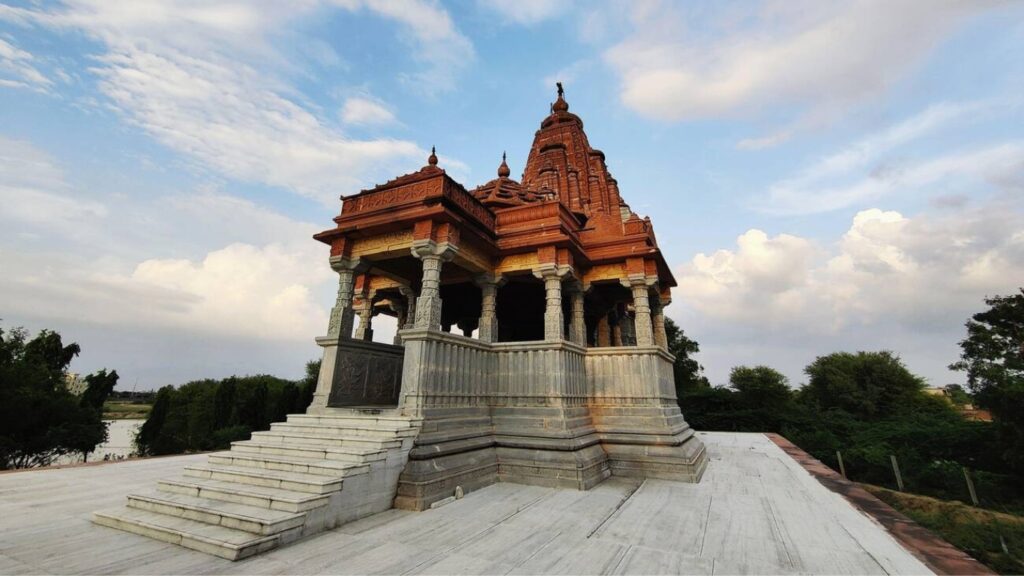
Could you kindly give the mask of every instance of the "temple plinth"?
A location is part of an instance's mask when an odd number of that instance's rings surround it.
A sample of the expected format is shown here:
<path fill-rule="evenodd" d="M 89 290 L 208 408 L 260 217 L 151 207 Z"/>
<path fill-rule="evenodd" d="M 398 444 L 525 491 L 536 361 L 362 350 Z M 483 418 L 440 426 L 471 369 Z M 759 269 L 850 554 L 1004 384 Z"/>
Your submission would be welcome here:
<path fill-rule="evenodd" d="M 675 280 L 657 244 L 651 221 L 632 212 L 621 196 L 602 153 L 590 146 L 580 118 L 571 112 L 559 84 L 558 98 L 536 133 L 521 180 L 514 180 L 503 153 L 495 179 L 469 190 L 446 174 L 433 150 L 424 168 L 344 199 L 334 227 L 314 236 L 331 247 L 331 265 L 339 273 L 339 292 L 327 337 L 318 340 L 325 350 L 319 387 L 309 414 L 370 410 L 416 420 L 421 425 L 398 484 L 395 506 L 419 510 L 453 494 L 456 485 L 467 491 L 499 480 L 587 489 L 612 474 L 698 481 L 706 464 L 705 448 L 686 423 L 677 404 L 663 316 Z M 395 345 L 372 343 L 371 319 L 377 314 L 395 315 L 400 323 Z M 395 391 L 393 372 L 360 365 L 376 346 L 385 358 L 401 357 L 401 384 Z M 359 355 L 345 351 L 357 340 Z"/>

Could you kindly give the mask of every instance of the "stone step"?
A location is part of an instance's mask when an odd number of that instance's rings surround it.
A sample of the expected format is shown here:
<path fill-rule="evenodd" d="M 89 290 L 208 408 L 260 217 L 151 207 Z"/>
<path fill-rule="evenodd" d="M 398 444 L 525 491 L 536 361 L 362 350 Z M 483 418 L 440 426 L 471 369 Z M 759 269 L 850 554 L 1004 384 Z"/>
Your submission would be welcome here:
<path fill-rule="evenodd" d="M 250 439 L 268 443 L 289 444 L 298 444 L 318 446 L 349 447 L 371 450 L 383 450 L 400 447 L 401 442 L 392 438 L 387 440 L 347 435 L 332 434 L 330 430 L 317 429 L 310 431 L 284 431 L 274 430 L 253 432 Z"/>
<path fill-rule="evenodd" d="M 154 492 L 128 495 L 128 507 L 187 519 L 244 531 L 264 536 L 276 534 L 293 528 L 302 526 L 305 518 L 305 512 L 295 513 L 275 510 L 235 503 L 195 497 L 167 492 Z"/>
<path fill-rule="evenodd" d="M 95 523 L 178 545 L 231 560 L 237 560 L 272 549 L 296 538 L 301 534 L 302 527 L 296 527 L 284 532 L 268 536 L 258 535 L 244 531 L 139 509 L 121 507 L 113 510 L 95 512 L 93 518 Z"/>
<path fill-rule="evenodd" d="M 398 430 L 371 428 L 364 428 L 353 425 L 338 425 L 303 421 L 301 422 L 285 422 L 272 424 L 270 430 L 276 432 L 285 432 L 319 434 L 328 434 L 333 437 L 340 437 L 360 439 L 390 441 L 415 435 L 417 431 L 416 427 Z"/>
<path fill-rule="evenodd" d="M 398 416 L 379 416 L 300 414 L 288 415 L 287 423 L 304 424 L 310 423 L 337 426 L 351 426 L 363 429 L 389 430 L 394 431 L 411 429 L 416 427 L 418 421 L 410 418 Z"/>
<path fill-rule="evenodd" d="M 291 457 L 256 454 L 249 454 L 237 452 L 223 452 L 209 455 L 208 463 L 219 466 L 230 466 L 298 473 L 313 474 L 324 476 L 338 476 L 347 477 L 369 472 L 369 465 L 318 458 Z"/>
<path fill-rule="evenodd" d="M 160 491 L 241 504 L 289 512 L 304 512 L 325 505 L 329 499 L 329 495 L 304 492 L 214 480 L 185 477 L 178 479 L 158 480 L 158 487 Z"/>
<path fill-rule="evenodd" d="M 251 440 L 233 442 L 231 451 L 248 454 L 260 454 L 293 457 L 326 459 L 357 464 L 362 464 L 385 459 L 387 454 L 386 449 L 376 450 L 360 448 L 327 446 L 316 446 L 309 444 L 282 444 L 255 439 Z"/>
<path fill-rule="evenodd" d="M 328 494 L 342 489 L 343 479 L 340 475 L 336 476 L 313 475 L 279 471 L 266 470 L 247 467 L 221 466 L 209 464 L 184 466 L 184 476 L 189 477 L 222 481 L 315 494 Z"/>

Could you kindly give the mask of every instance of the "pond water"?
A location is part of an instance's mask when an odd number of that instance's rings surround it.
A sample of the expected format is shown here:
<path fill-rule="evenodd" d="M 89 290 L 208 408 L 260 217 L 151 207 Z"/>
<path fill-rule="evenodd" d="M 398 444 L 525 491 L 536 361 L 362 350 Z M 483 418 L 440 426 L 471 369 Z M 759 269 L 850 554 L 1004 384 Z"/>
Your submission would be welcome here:
<path fill-rule="evenodd" d="M 94 452 L 88 455 L 88 462 L 100 461 L 105 459 L 121 459 L 126 458 L 134 452 L 134 437 L 139 427 L 145 422 L 141 419 L 121 419 L 117 420 L 104 420 L 108 425 L 108 441 L 97 446 Z M 56 460 L 53 464 L 70 464 L 83 462 L 80 454 L 78 455 L 66 455 Z"/>

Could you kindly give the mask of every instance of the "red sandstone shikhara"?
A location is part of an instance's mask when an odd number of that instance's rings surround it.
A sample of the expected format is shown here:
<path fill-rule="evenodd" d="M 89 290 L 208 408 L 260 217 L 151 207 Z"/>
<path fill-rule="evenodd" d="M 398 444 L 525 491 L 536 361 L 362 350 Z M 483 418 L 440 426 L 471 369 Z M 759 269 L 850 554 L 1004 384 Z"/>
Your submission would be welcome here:
<path fill-rule="evenodd" d="M 447 331 L 455 324 L 467 335 L 479 328 L 479 339 L 490 342 L 544 340 L 544 297 L 539 279 L 556 273 L 571 291 L 586 293 L 582 319 L 566 313 L 568 339 L 583 345 L 664 344 L 663 306 L 668 304 L 675 280 L 658 247 L 650 220 L 631 212 L 605 162 L 604 153 L 590 146 L 582 120 L 570 111 L 559 83 L 558 97 L 536 134 L 520 183 L 512 179 L 503 155 L 497 178 L 469 191 L 445 173 L 433 152 L 424 168 L 344 199 L 342 212 L 335 220 L 337 226 L 314 236 L 331 247 L 332 256 L 372 261 L 373 268 L 355 277 L 355 303 L 363 328 L 356 337 L 369 338 L 366 328 L 374 314 L 398 315 L 400 326 L 414 326 L 412 294 L 420 280 L 420 266 L 409 253 L 416 243 L 432 242 L 446 245 L 455 266 L 445 266 L 441 278 L 441 326 Z M 478 285 L 503 284 L 496 296 L 496 319 L 481 309 L 481 291 L 471 283 L 475 280 Z M 638 316 L 633 296 L 640 291 L 649 298 L 637 304 L 651 309 Z"/>

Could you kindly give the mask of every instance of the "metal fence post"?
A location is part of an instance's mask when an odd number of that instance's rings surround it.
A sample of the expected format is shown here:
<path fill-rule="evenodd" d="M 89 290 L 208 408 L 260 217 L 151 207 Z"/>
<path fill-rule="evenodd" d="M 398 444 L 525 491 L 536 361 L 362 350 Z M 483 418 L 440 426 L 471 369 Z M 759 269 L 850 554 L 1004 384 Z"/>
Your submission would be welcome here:
<path fill-rule="evenodd" d="M 896 478 L 899 491 L 904 492 L 904 485 L 900 470 L 898 465 L 897 460 L 895 455 L 891 455 L 890 457 L 893 470 Z"/>
<path fill-rule="evenodd" d="M 841 452 L 837 450 L 836 453 L 837 458 L 841 474 L 844 478 L 848 478 L 846 472 Z"/>

